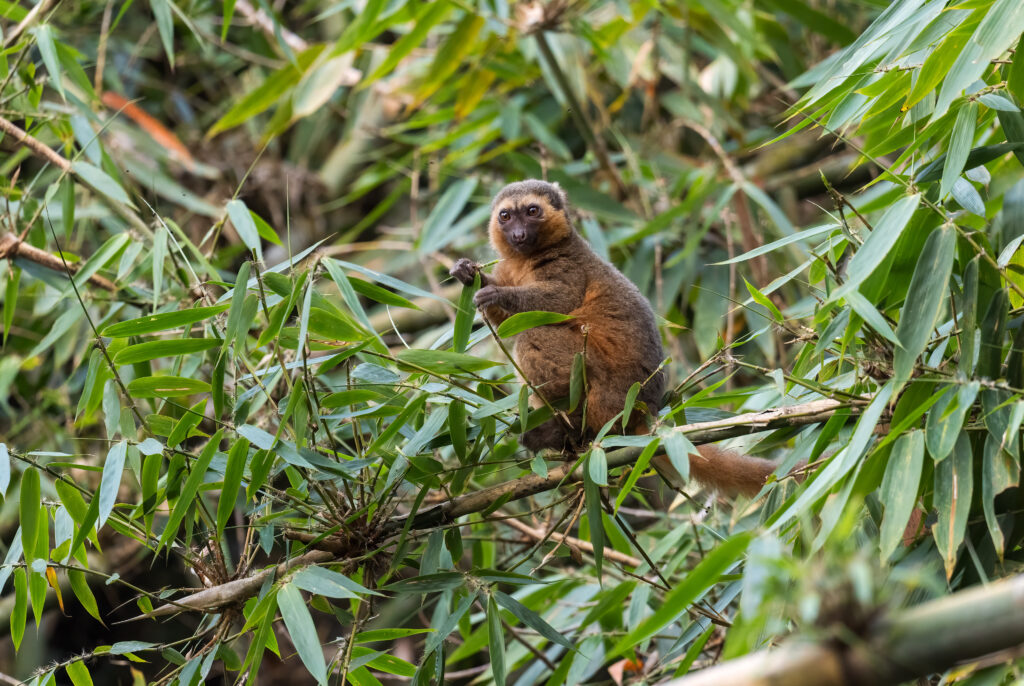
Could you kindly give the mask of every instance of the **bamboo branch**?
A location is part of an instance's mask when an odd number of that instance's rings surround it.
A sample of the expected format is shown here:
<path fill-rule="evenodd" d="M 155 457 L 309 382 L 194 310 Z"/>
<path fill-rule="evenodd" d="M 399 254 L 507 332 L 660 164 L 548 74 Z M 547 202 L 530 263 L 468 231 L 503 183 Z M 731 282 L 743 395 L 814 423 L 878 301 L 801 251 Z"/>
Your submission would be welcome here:
<path fill-rule="evenodd" d="M 777 684 L 792 686 L 880 686 L 893 685 L 948 669 L 956 664 L 1024 645 L 1024 574 L 979 586 L 884 617 L 867 631 L 865 641 L 853 646 L 831 641 L 819 644 L 789 642 L 776 650 L 759 652 L 706 669 L 680 679 L 663 682 L 662 686 L 767 686 Z"/>
<path fill-rule="evenodd" d="M 375 539 L 377 544 L 403 531 L 410 516 L 408 531 L 426 529 L 454 522 L 459 517 L 488 509 L 500 500 L 508 502 L 558 488 L 565 483 L 583 481 L 583 469 L 573 470 L 573 463 L 567 463 L 549 470 L 547 478 L 533 474 L 461 496 L 410 515 L 393 517 L 382 524 Z M 674 428 L 686 434 L 694 444 L 714 442 L 725 438 L 781 428 L 820 423 L 832 417 L 839 408 L 848 407 L 853 415 L 859 411 L 859 407 L 827 398 L 803 404 L 740 415 L 722 420 L 690 424 Z M 256 594 L 269 574 L 281 575 L 298 566 L 342 561 L 357 551 L 327 543 L 334 551 L 314 550 L 248 577 L 205 589 L 158 608 L 141 617 L 153 617 L 173 614 L 185 608 L 208 612 L 239 603 Z M 608 469 L 632 465 L 643 451 L 640 447 L 629 447 L 611 451 L 607 455 Z"/>
<path fill-rule="evenodd" d="M 0 259 L 19 257 L 28 260 L 46 268 L 66 275 L 65 266 L 59 257 L 23 242 L 11 233 L 0 236 Z M 115 283 L 98 274 L 94 274 L 87 279 L 90 283 L 112 292 L 116 292 L 120 289 Z M 67 265 L 72 272 L 77 271 L 77 265 Z"/>
<path fill-rule="evenodd" d="M 567 546 L 577 548 L 590 554 L 594 552 L 593 543 L 557 532 L 547 532 L 530 526 L 514 518 L 500 520 L 502 523 L 515 529 L 535 540 L 542 541 L 548 538 L 556 542 L 564 542 Z M 607 547 L 603 552 L 604 558 L 635 568 L 640 566 L 644 561 Z"/>
<path fill-rule="evenodd" d="M 75 172 L 73 163 L 4 117 L 0 117 L 0 131 L 13 137 L 15 142 L 25 147 L 37 156 L 52 164 L 67 173 L 74 174 L 78 180 L 93 189 L 105 204 L 142 235 L 151 239 L 153 234 L 148 225 L 124 204 L 113 199 L 94 187 L 90 183 Z"/>

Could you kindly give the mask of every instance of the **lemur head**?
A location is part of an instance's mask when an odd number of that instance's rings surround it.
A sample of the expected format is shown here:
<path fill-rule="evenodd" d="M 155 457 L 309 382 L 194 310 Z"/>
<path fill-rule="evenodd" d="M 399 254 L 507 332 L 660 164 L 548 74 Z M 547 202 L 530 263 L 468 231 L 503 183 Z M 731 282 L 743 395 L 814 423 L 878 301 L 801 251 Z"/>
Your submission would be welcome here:
<path fill-rule="evenodd" d="M 489 230 L 491 241 L 497 251 L 502 257 L 527 256 L 537 253 L 556 244 L 569 237 L 573 230 L 569 221 L 567 195 L 557 183 L 552 184 L 538 180 L 526 180 L 507 185 L 495 197 L 492 203 L 492 213 Z"/>

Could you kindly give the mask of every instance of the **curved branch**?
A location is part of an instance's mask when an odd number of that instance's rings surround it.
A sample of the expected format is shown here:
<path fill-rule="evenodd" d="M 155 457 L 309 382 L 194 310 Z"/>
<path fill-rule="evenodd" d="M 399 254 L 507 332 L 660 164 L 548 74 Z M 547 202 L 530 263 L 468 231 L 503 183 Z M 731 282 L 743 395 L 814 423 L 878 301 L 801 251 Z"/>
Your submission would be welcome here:
<path fill-rule="evenodd" d="M 550 470 L 546 478 L 534 474 L 469 493 L 411 515 L 397 516 L 383 523 L 378 540 L 383 540 L 400 532 L 410 517 L 409 530 L 426 529 L 453 522 L 461 516 L 486 510 L 499 501 L 508 502 L 557 488 L 566 482 L 580 482 L 584 478 L 582 469 L 572 470 L 573 464 L 568 463 Z M 854 416 L 860 406 L 829 399 L 823 399 L 802 404 L 739 415 L 725 419 L 679 426 L 673 430 L 684 432 L 694 444 L 710 443 L 730 437 L 789 427 L 825 422 L 841 408 L 849 408 Z M 205 612 L 214 612 L 224 607 L 242 602 L 257 593 L 269 574 L 281 575 L 298 566 L 342 561 L 357 552 L 333 545 L 333 539 L 329 537 L 322 542 L 330 550 L 313 550 L 247 577 L 202 590 L 162 606 L 140 617 L 154 617 L 172 614 L 190 609 Z M 630 465 L 639 458 L 643 448 L 629 447 L 608 452 L 607 459 L 609 469 Z"/>

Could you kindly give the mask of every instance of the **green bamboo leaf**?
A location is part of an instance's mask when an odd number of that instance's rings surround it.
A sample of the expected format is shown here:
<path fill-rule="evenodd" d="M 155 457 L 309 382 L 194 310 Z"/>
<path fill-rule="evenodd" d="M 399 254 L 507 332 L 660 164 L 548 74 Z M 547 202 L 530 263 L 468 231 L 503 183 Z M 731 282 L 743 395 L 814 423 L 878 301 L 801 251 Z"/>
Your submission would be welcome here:
<path fill-rule="evenodd" d="M 383 0 L 368 0 L 360 11 L 355 13 L 355 17 L 347 26 L 331 50 L 331 55 L 337 55 L 342 54 L 368 41 L 375 33 L 375 27 L 380 25 L 377 21 L 378 16 L 387 3 Z"/>
<path fill-rule="evenodd" d="M 10 617 L 10 634 L 16 651 L 20 648 L 20 644 L 24 635 L 25 627 L 27 620 L 28 596 L 28 587 L 25 568 L 19 567 L 14 572 L 14 584 L 15 602 Z"/>
<path fill-rule="evenodd" d="M 328 409 L 333 409 L 341 407 L 345 407 L 370 401 L 382 402 L 386 397 L 377 391 L 366 389 L 352 389 L 329 394 L 320 400 L 320 407 Z"/>
<path fill-rule="evenodd" d="M 230 29 L 236 3 L 236 0 L 223 0 L 223 15 L 221 35 L 221 41 L 225 43 L 228 31 Z"/>
<path fill-rule="evenodd" d="M 473 285 L 464 287 L 461 292 L 456 313 L 456 317 L 453 327 L 453 348 L 455 352 L 462 353 L 466 351 L 476 312 L 473 302 L 473 296 L 480 287 L 481 281 L 480 273 L 476 273 Z"/>
<path fill-rule="evenodd" d="M 323 567 L 313 565 L 303 568 L 293 575 L 290 582 L 302 589 L 315 594 L 335 598 L 358 598 L 368 595 L 380 596 L 381 594 L 365 587 L 342 574 Z"/>
<path fill-rule="evenodd" d="M 745 551 L 752 538 L 751 533 L 742 533 L 733 536 L 715 548 L 678 584 L 666 594 L 659 608 L 618 641 L 605 657 L 610 657 L 624 654 L 630 649 L 658 633 L 686 612 L 689 606 L 703 593 L 719 581 L 719 577 L 727 571 Z"/>
<path fill-rule="evenodd" d="M 963 297 L 961 322 L 959 371 L 967 378 L 971 377 L 973 372 L 976 347 L 975 343 L 977 324 L 978 291 L 979 285 L 979 263 L 982 255 L 978 255 L 968 263 L 963 276 Z"/>
<path fill-rule="evenodd" d="M 614 504 L 614 512 L 617 513 L 622 504 L 635 486 L 637 482 L 647 468 L 652 458 L 657 450 L 660 446 L 660 440 L 657 438 L 652 438 L 650 442 L 645 447 L 630 471 L 625 483 L 620 489 Z"/>
<path fill-rule="evenodd" d="M 374 301 L 382 304 L 411 309 L 421 310 L 416 304 L 409 300 L 378 285 L 355 277 L 348 277 L 347 280 L 354 291 Z M 368 321 L 366 326 L 369 328 Z"/>
<path fill-rule="evenodd" d="M 481 371 L 502 364 L 499 362 L 475 357 L 470 355 L 448 351 L 407 349 L 398 353 L 397 357 L 399 368 L 408 371 L 417 371 L 423 369 L 442 375 L 466 373 Z"/>
<path fill-rule="evenodd" d="M 493 678 L 496 686 L 504 686 L 506 682 L 504 638 L 500 616 L 500 612 L 493 596 L 488 596 L 486 618 L 490 661 Z"/>
<path fill-rule="evenodd" d="M 467 451 L 466 412 L 464 401 L 459 400 L 453 400 L 449 405 L 448 421 L 449 429 L 449 433 L 452 443 L 453 449 L 461 464 L 466 461 Z"/>
<path fill-rule="evenodd" d="M 384 60 L 372 73 L 361 82 L 359 88 L 364 89 L 380 78 L 392 72 L 397 65 L 425 40 L 428 32 L 448 14 L 451 6 L 448 0 L 438 0 L 423 6 L 422 10 L 415 20 L 413 29 L 403 36 L 390 47 Z"/>
<path fill-rule="evenodd" d="M 984 202 L 980 194 L 971 182 L 962 177 L 955 180 L 951 189 L 952 197 L 966 210 L 982 218 L 986 216 Z"/>
<path fill-rule="evenodd" d="M 172 70 L 175 63 L 174 54 L 174 28 L 170 5 L 171 0 L 150 0 L 150 6 L 154 16 L 160 38 Z"/>
<path fill-rule="evenodd" d="M 591 481 L 597 485 L 604 486 L 608 486 L 607 477 L 607 457 L 605 451 L 599 447 L 593 447 L 587 460 L 588 475 Z"/>
<path fill-rule="evenodd" d="M 292 117 L 297 118 L 306 117 L 320 110 L 331 98 L 338 89 L 348 80 L 352 64 L 352 55 L 341 55 L 329 58 L 307 71 L 296 87 L 292 100 Z"/>
<path fill-rule="evenodd" d="M 909 380 L 915 364 L 927 345 L 941 312 L 947 291 L 956 249 L 956 231 L 951 225 L 945 225 L 933 231 L 926 240 L 913 274 L 896 333 L 903 346 L 894 351 L 894 378 L 900 381 Z"/>
<path fill-rule="evenodd" d="M 196 505 L 195 500 L 223 435 L 223 429 L 216 432 L 203 449 L 200 455 L 190 467 L 187 479 L 182 487 L 157 545 L 158 550 L 168 544 L 176 535 L 181 524 L 185 517 Z"/>
<path fill-rule="evenodd" d="M 236 503 L 248 457 L 249 441 L 243 437 L 237 440 L 232 446 L 228 454 L 222 486 L 218 502 L 216 517 L 218 539 L 223 535 L 223 531 L 235 508 Z"/>
<path fill-rule="evenodd" d="M 379 283 L 412 296 L 428 298 L 451 304 L 447 299 L 412 285 L 393 277 L 356 264 L 329 258 L 322 261 L 328 266 L 329 271 L 332 262 L 345 269 L 360 273 Z"/>
<path fill-rule="evenodd" d="M 55 90 L 60 94 L 61 98 L 65 97 L 62 80 L 63 69 L 61 68 L 55 45 L 52 26 L 48 24 L 43 24 L 30 29 L 30 33 L 35 37 L 37 46 Z"/>
<path fill-rule="evenodd" d="M 71 588 L 74 594 L 84 609 L 94 618 L 102 622 L 99 611 L 97 602 L 88 584 L 85 572 L 73 569 L 69 569 L 67 573 Z"/>
<path fill-rule="evenodd" d="M 985 521 L 997 554 L 1002 561 L 1005 545 L 1005 538 L 995 508 L 995 497 L 1008 488 L 1017 485 L 1020 480 L 1021 467 L 1013 454 L 1003 447 L 1000 437 L 989 433 L 985 440 L 982 475 L 982 504 Z"/>
<path fill-rule="evenodd" d="M 89 278 L 101 269 L 107 266 L 131 241 L 131 237 L 126 231 L 112 236 L 83 263 L 74 275 L 75 286 L 80 290 L 84 289 Z M 65 295 L 73 294 L 73 290 L 70 286 L 64 291 Z"/>
<path fill-rule="evenodd" d="M 947 34 L 925 59 L 903 107 L 908 109 L 918 104 L 939 85 L 963 50 L 972 34 L 984 15 L 985 9 L 978 9 L 962 20 L 961 24 Z"/>
<path fill-rule="evenodd" d="M 937 518 L 933 531 L 933 536 L 944 563 L 947 579 L 951 578 L 956 565 L 958 550 L 966 531 L 972 498 L 973 482 L 973 462 L 969 440 L 966 434 L 958 433 L 951 457 L 936 465 L 934 483 L 934 502 L 937 513 Z"/>
<path fill-rule="evenodd" d="M 976 369 L 976 375 L 983 378 L 996 379 L 1001 375 L 1003 356 L 1003 347 L 1007 324 L 1009 304 L 1006 289 L 999 289 L 992 298 L 981 326 L 980 344 Z"/>
<path fill-rule="evenodd" d="M 906 196 L 893 203 L 875 225 L 874 229 L 852 258 L 847 268 L 847 280 L 838 288 L 833 291 L 827 302 L 835 302 L 856 289 L 863 283 L 886 257 L 894 246 L 916 210 L 920 200 L 919 194 Z"/>
<path fill-rule="evenodd" d="M 93 681 L 86 665 L 81 661 L 73 661 L 66 665 L 65 669 L 74 686 L 93 686 Z"/>
<path fill-rule="evenodd" d="M 698 452 L 696 448 L 684 433 L 664 426 L 658 433 L 661 443 L 669 459 L 670 463 L 685 483 L 689 478 L 690 463 L 689 456 Z"/>
<path fill-rule="evenodd" d="M 36 542 L 39 536 L 39 528 L 48 524 L 40 519 L 39 505 L 41 501 L 40 484 L 40 479 L 37 469 L 29 468 L 22 473 L 19 497 L 19 508 L 22 544 L 25 560 L 28 564 L 36 558 Z"/>
<path fill-rule="evenodd" d="M 988 11 L 946 75 L 938 96 L 933 116 L 933 121 L 945 114 L 952 102 L 962 94 L 965 88 L 982 77 L 992 60 L 997 58 L 1013 45 L 1024 30 L 1024 5 L 1018 0 L 997 0 Z"/>
<path fill-rule="evenodd" d="M 781 247 L 799 242 L 838 230 L 840 228 L 835 224 L 826 224 L 801 231 L 761 246 L 728 260 L 712 263 L 714 265 L 725 265 L 747 261 L 761 255 L 769 253 Z"/>
<path fill-rule="evenodd" d="M 205 417 L 205 410 L 207 402 L 207 398 L 203 398 L 193 405 L 178 421 L 167 438 L 166 445 L 169 448 L 174 448 L 187 438 Z"/>
<path fill-rule="evenodd" d="M 261 81 L 259 86 L 238 100 L 207 132 L 206 137 L 210 138 L 225 130 L 235 127 L 278 103 L 287 101 L 294 87 L 325 47 L 323 44 L 316 44 L 297 54 L 294 65 L 290 62 Z"/>
<path fill-rule="evenodd" d="M 99 501 L 96 529 L 101 528 L 112 511 L 115 503 L 120 486 L 127 452 L 127 441 L 120 441 L 109 449 L 104 464 L 100 487 L 97 497 Z"/>
<path fill-rule="evenodd" d="M 192 395 L 198 393 L 209 393 L 212 387 L 209 383 L 199 380 L 175 376 L 150 376 L 134 379 L 126 386 L 130 395 L 135 398 L 147 398 L 160 397 L 165 398 Z"/>
<path fill-rule="evenodd" d="M 105 337 L 116 338 L 148 334 L 169 329 L 188 326 L 192 324 L 209 318 L 228 309 L 230 304 L 215 305 L 217 306 L 195 308 L 146 316 L 113 324 L 101 330 L 100 335 Z"/>
<path fill-rule="evenodd" d="M 588 474 L 584 482 L 585 503 L 590 534 L 590 541 L 592 545 L 596 571 L 599 579 L 602 574 L 604 543 L 604 536 L 601 491 L 599 486 L 590 479 Z"/>
<path fill-rule="evenodd" d="M 317 307 L 310 307 L 308 311 L 308 326 L 310 331 L 326 339 L 334 341 L 360 341 L 367 338 L 368 334 L 360 329 L 356 324 L 343 318 L 336 314 Z"/>
<path fill-rule="evenodd" d="M 5 347 L 14 319 L 18 297 L 21 269 L 12 264 L 8 273 L 5 288 L 3 316 L 3 336 L 1 345 Z"/>
<path fill-rule="evenodd" d="M 236 356 L 244 344 L 244 332 L 248 331 L 250 322 L 244 320 L 244 306 L 247 293 L 247 285 L 251 269 L 251 261 L 245 260 L 239 268 L 236 278 L 235 286 L 232 296 L 228 318 L 225 328 L 222 349 L 226 351 L 230 344 L 234 343 Z"/>
<path fill-rule="evenodd" d="M 322 648 L 311 616 L 299 588 L 290 582 L 281 586 L 277 596 L 277 603 L 289 635 L 304 665 L 321 686 L 327 684 L 327 673 Z"/>
<path fill-rule="evenodd" d="M 262 246 L 260 236 L 249 210 L 244 201 L 236 198 L 227 203 L 226 212 L 239 237 L 247 248 L 255 253 L 258 260 L 262 261 Z"/>
<path fill-rule="evenodd" d="M 571 315 L 542 311 L 528 311 L 514 314 L 500 324 L 497 330 L 498 335 L 503 338 L 511 337 L 526 330 L 540 326 L 562 323 L 574 319 Z"/>
<path fill-rule="evenodd" d="M 0 442 L 0 497 L 6 498 L 7 490 L 10 484 L 11 470 L 11 459 L 6 444 Z"/>
<path fill-rule="evenodd" d="M 847 303 L 855 313 L 877 333 L 896 345 L 901 346 L 899 339 L 886 320 L 876 308 L 858 291 L 851 291 L 844 296 Z"/>
<path fill-rule="evenodd" d="M 880 497 L 885 509 L 880 534 L 880 552 L 883 559 L 891 558 L 902 538 L 916 501 L 924 460 L 924 438 L 922 430 L 914 430 L 896 439 L 881 485 Z"/>
<path fill-rule="evenodd" d="M 549 640 L 571 650 L 575 649 L 574 645 L 561 633 L 557 631 L 537 613 L 510 596 L 500 591 L 494 590 L 491 595 L 499 605 L 508 611 L 521 622 Z"/>
<path fill-rule="evenodd" d="M 118 351 L 113 358 L 115 364 L 120 365 L 134 364 L 164 357 L 176 357 L 213 349 L 221 345 L 221 340 L 212 338 L 186 338 L 151 341 L 129 346 Z"/>
<path fill-rule="evenodd" d="M 442 249 L 457 237 L 452 230 L 452 226 L 465 207 L 470 197 L 478 185 L 478 179 L 475 175 L 453 182 L 445 191 L 425 221 L 419 237 L 417 248 L 420 254 L 429 254 Z"/>
<path fill-rule="evenodd" d="M 978 393 L 980 386 L 978 380 L 958 386 L 954 386 L 944 389 L 941 397 L 929 411 L 926 422 L 926 444 L 933 459 L 937 462 L 944 460 L 952 451 L 958 438 L 962 433 L 964 421 Z"/>
<path fill-rule="evenodd" d="M 945 158 L 940 185 L 940 198 L 944 198 L 953 186 L 953 182 L 960 177 L 968 158 L 974 138 L 977 115 L 977 103 L 970 102 L 960 108 L 951 134 L 949 147 Z"/>
<path fill-rule="evenodd" d="M 783 317 L 777 306 L 748 281 L 744 277 L 744 283 L 751 297 L 755 302 L 768 310 L 772 317 L 777 322 L 783 322 Z"/>
<path fill-rule="evenodd" d="M 118 182 L 101 169 L 89 163 L 77 159 L 72 164 L 72 172 L 92 188 L 115 201 L 129 206 L 134 207 L 126 192 Z"/>
<path fill-rule="evenodd" d="M 970 170 L 980 166 L 1011 152 L 1018 153 L 1024 152 L 1024 142 L 1010 142 L 978 147 L 971 150 L 964 165 L 964 170 Z M 946 154 L 944 153 L 927 165 L 921 168 L 915 178 L 916 183 L 926 183 L 935 181 L 940 179 L 945 165 Z"/>

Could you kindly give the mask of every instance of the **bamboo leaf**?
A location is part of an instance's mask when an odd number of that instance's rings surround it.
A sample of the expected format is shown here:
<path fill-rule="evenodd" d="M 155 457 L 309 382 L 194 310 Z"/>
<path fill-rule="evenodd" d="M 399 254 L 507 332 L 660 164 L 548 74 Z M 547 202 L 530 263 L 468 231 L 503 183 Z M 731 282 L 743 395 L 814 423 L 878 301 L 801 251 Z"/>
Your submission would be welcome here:
<path fill-rule="evenodd" d="M 565 647 L 570 650 L 575 650 L 574 645 L 562 634 L 557 631 L 538 614 L 510 596 L 500 591 L 494 590 L 491 595 L 497 602 L 525 625 L 530 627 L 549 640 Z"/>
<path fill-rule="evenodd" d="M 262 261 L 262 246 L 260 237 L 254 221 L 246 204 L 241 199 L 233 199 L 227 203 L 226 210 L 232 224 L 245 246 L 256 254 L 258 260 Z"/>
<path fill-rule="evenodd" d="M 493 596 L 488 596 L 486 616 L 489 652 L 492 674 L 496 686 L 504 686 L 506 682 L 504 638 L 498 606 Z"/>
<path fill-rule="evenodd" d="M 134 364 L 164 357 L 176 357 L 213 349 L 221 345 L 221 340 L 212 338 L 188 338 L 186 339 L 177 339 L 153 341 L 132 345 L 122 349 L 114 355 L 114 362 L 119 365 Z"/>
<path fill-rule="evenodd" d="M 904 197 L 892 204 L 875 225 L 874 229 L 851 260 L 847 268 L 847 280 L 829 296 L 828 302 L 835 302 L 859 287 L 881 263 L 893 248 L 912 217 L 919 203 L 919 196 L 915 194 Z"/>
<path fill-rule="evenodd" d="M 914 430 L 897 439 L 892 450 L 881 485 L 880 498 L 885 507 L 885 511 L 880 534 L 880 552 L 883 559 L 891 558 L 902 538 L 917 498 L 924 460 L 924 436 L 922 431 Z"/>
<path fill-rule="evenodd" d="M 210 439 L 195 462 L 191 464 L 187 478 L 181 490 L 158 542 L 157 549 L 163 548 L 176 536 L 179 528 L 186 515 L 196 506 L 195 499 L 219 444 L 223 434 L 222 428 Z"/>
<path fill-rule="evenodd" d="M 327 684 L 327 670 L 321 646 L 315 626 L 298 587 L 291 583 L 286 583 L 281 586 L 277 595 L 277 603 L 289 635 L 304 665 L 321 686 Z"/>
<path fill-rule="evenodd" d="M 22 474 L 18 504 L 19 506 L 22 545 L 26 562 L 30 564 L 36 557 L 36 544 L 40 527 L 46 526 L 46 522 L 40 520 L 39 504 L 41 500 L 39 472 L 33 468 L 29 468 Z"/>
<path fill-rule="evenodd" d="M 103 466 L 103 470 L 99 492 L 97 496 L 99 502 L 97 518 L 97 529 L 101 528 L 112 511 L 119 491 L 127 453 L 127 441 L 120 441 L 110 448 Z"/>
<path fill-rule="evenodd" d="M 729 569 L 744 552 L 752 539 L 752 534 L 742 533 L 733 536 L 716 547 L 686 576 L 684 580 L 667 593 L 658 609 L 642 621 L 617 642 L 606 656 L 610 657 L 623 654 L 628 650 L 660 632 L 681 616 L 685 614 L 688 608 L 696 599 L 719 581 L 719 577 Z"/>
<path fill-rule="evenodd" d="M 973 103 L 967 103 L 959 110 L 950 139 L 949 147 L 945 158 L 940 185 L 940 197 L 944 197 L 952 189 L 954 181 L 959 177 L 963 170 L 970 152 L 974 137 L 977 114 L 977 105 Z"/>
<path fill-rule="evenodd" d="M 903 346 L 894 352 L 894 377 L 900 381 L 909 380 L 915 364 L 930 340 L 933 329 L 941 313 L 947 291 L 956 249 L 956 233 L 954 227 L 945 225 L 929 234 L 914 270 L 906 300 L 896 333 Z"/>
<path fill-rule="evenodd" d="M 169 329 L 187 326 L 197 322 L 202 321 L 228 309 L 230 305 L 225 304 L 208 307 L 195 308 L 146 316 L 131 320 L 121 322 L 105 327 L 99 334 L 105 337 L 117 338 L 148 334 Z"/>
<path fill-rule="evenodd" d="M 501 338 L 508 338 L 524 331 L 535 327 L 562 323 L 575 319 L 570 315 L 544 311 L 528 311 L 514 314 L 500 324 L 496 331 Z"/>
<path fill-rule="evenodd" d="M 452 226 L 457 218 L 461 214 L 478 183 L 477 177 L 471 176 L 452 183 L 445 191 L 427 218 L 421 231 L 417 247 L 420 254 L 429 254 L 442 249 L 457 237 L 452 230 Z"/>
<path fill-rule="evenodd" d="M 209 383 L 199 380 L 175 376 L 150 376 L 134 379 L 126 386 L 130 395 L 135 398 L 148 398 L 159 397 L 164 398 L 184 396 L 210 392 L 211 387 Z"/>
<path fill-rule="evenodd" d="M 500 362 L 479 358 L 469 355 L 448 351 L 407 349 L 398 353 L 397 357 L 399 368 L 407 370 L 416 371 L 421 368 L 442 375 L 470 373 L 498 366 Z"/>
<path fill-rule="evenodd" d="M 933 459 L 937 462 L 943 461 L 952 451 L 958 438 L 962 432 L 964 421 L 978 393 L 980 385 L 977 380 L 957 387 L 953 386 L 942 391 L 942 396 L 929 411 L 926 422 L 926 444 Z"/>

